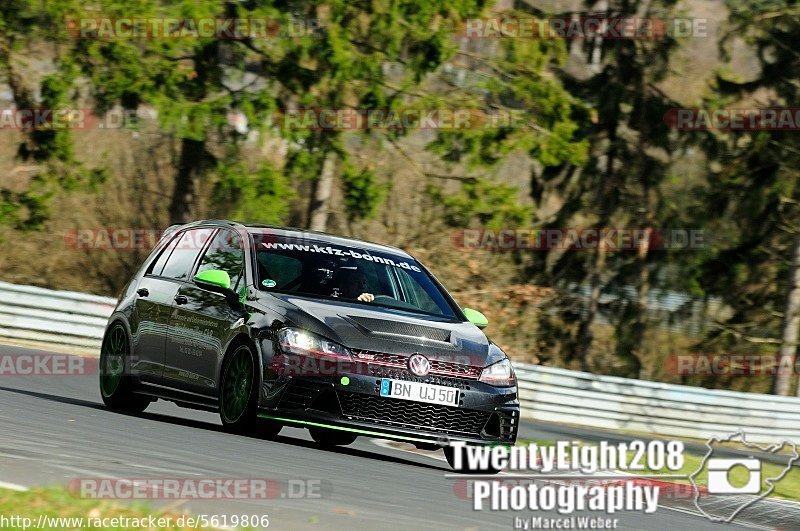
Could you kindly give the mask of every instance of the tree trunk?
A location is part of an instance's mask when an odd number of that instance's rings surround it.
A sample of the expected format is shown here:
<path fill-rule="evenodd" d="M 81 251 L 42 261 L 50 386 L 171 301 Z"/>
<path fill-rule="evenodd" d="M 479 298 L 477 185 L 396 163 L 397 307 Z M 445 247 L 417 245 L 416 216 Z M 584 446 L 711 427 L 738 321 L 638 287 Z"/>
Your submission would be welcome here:
<path fill-rule="evenodd" d="M 792 263 L 790 271 L 787 298 L 782 327 L 782 342 L 779 354 L 780 370 L 776 371 L 773 381 L 773 394 L 788 396 L 791 390 L 791 382 L 794 371 L 787 371 L 782 367 L 794 367 L 797 350 L 797 345 L 800 328 L 800 232 L 794 238 L 793 244 Z M 798 396 L 800 396 L 800 385 L 798 385 Z"/>
<path fill-rule="evenodd" d="M 650 289 L 650 271 L 647 260 L 650 248 L 651 229 L 647 228 L 645 238 L 640 244 L 637 254 L 637 258 L 639 270 L 639 275 L 637 289 L 636 317 L 629 361 L 630 366 L 635 378 L 641 377 L 641 364 L 644 336 L 647 325 L 647 317 Z"/>
<path fill-rule="evenodd" d="M 599 31 L 597 36 L 594 39 L 589 63 L 589 67 L 594 74 L 599 73 L 602 69 L 602 56 L 603 36 L 602 38 L 603 31 Z M 607 1 L 603 0 L 595 5 L 592 10 L 596 13 L 607 13 L 609 8 Z M 581 42 L 580 38 L 575 41 Z M 609 24 L 607 22 L 603 24 Z"/>
<path fill-rule="evenodd" d="M 195 181 L 205 164 L 206 153 L 204 141 L 182 138 L 181 143 L 181 151 L 176 179 L 169 209 L 170 224 L 183 224 L 191 221 L 192 209 L 195 193 Z"/>
<path fill-rule="evenodd" d="M 599 246 L 596 253 L 590 278 L 590 290 L 589 299 L 586 310 L 587 314 L 582 320 L 580 325 L 579 332 L 578 358 L 579 358 L 582 371 L 590 371 L 588 360 L 593 339 L 593 335 L 592 328 L 598 312 L 602 288 L 601 278 L 605 270 L 606 256 L 607 251 L 603 246 Z"/>
<path fill-rule="evenodd" d="M 637 262 L 638 272 L 634 327 L 631 335 L 630 350 L 627 354 L 627 361 L 632 374 L 636 378 L 640 379 L 643 355 L 643 346 L 647 322 L 647 316 L 650 290 L 651 286 L 650 269 L 648 265 L 648 258 L 651 246 L 651 240 L 653 221 L 653 210 L 651 188 L 647 171 L 647 143 L 651 134 L 646 114 L 643 109 L 638 115 L 638 124 L 639 138 L 637 144 L 637 160 L 642 195 L 640 225 L 645 231 L 644 239 L 640 242 L 637 252 Z M 637 78 L 637 93 L 641 95 L 645 94 L 644 78 L 647 72 L 646 66 L 642 68 L 642 76 Z M 645 107 L 642 103 L 641 108 Z"/>
<path fill-rule="evenodd" d="M 309 215 L 309 227 L 311 230 L 323 232 L 327 230 L 327 225 L 335 172 L 336 160 L 336 155 L 334 151 L 329 151 L 325 157 L 319 177 L 316 184 L 314 199 L 311 205 Z"/>

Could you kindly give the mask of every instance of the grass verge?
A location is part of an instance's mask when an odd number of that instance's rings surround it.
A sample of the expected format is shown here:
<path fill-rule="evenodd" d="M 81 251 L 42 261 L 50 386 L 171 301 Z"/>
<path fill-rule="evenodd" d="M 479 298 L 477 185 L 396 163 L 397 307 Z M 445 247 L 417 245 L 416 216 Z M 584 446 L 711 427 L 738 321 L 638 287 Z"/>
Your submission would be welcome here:
<path fill-rule="evenodd" d="M 800 501 L 800 467 L 794 465 L 789 472 L 779 481 L 775 485 L 775 489 L 769 497 Z M 643 472 L 653 474 L 664 473 L 692 475 L 700 468 L 705 453 L 701 455 L 684 451 L 684 465 L 679 471 L 653 470 L 648 468 Z M 731 469 L 727 479 L 735 487 L 741 487 L 747 483 L 750 472 L 740 466 Z M 761 466 L 762 484 L 766 486 L 764 479 L 777 477 L 785 470 L 785 466 L 767 462 L 763 462 Z M 708 485 L 707 470 L 703 469 L 694 479 L 697 484 L 704 487 Z M 688 477 L 684 480 L 677 480 L 683 483 L 689 483 Z M 629 458 L 633 455 L 629 452 Z"/>

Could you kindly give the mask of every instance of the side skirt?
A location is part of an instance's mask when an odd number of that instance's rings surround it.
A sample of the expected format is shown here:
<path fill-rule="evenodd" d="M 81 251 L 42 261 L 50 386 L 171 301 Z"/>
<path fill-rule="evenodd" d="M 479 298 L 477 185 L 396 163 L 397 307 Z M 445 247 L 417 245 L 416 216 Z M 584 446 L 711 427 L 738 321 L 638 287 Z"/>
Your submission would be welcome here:
<path fill-rule="evenodd" d="M 150 383 L 139 383 L 133 391 L 136 394 L 148 396 L 154 398 L 170 401 L 175 403 L 181 407 L 212 412 L 218 412 L 218 401 L 216 398 L 189 392 L 183 391 L 168 387 Z"/>

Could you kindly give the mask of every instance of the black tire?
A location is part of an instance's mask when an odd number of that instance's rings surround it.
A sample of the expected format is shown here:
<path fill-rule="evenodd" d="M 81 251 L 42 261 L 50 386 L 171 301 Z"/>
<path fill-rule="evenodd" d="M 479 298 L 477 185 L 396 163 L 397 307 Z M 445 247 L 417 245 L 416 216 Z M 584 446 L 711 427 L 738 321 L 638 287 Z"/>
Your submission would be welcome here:
<path fill-rule="evenodd" d="M 115 410 L 129 412 L 143 412 L 151 402 L 149 398 L 133 393 L 133 386 L 127 370 L 130 354 L 130 344 L 125 327 L 121 323 L 117 322 L 107 329 L 102 344 L 99 365 L 99 384 L 102 400 L 107 407 Z"/>
<path fill-rule="evenodd" d="M 237 433 L 252 433 L 256 431 L 257 423 L 257 402 L 258 392 L 255 356 L 251 348 L 244 343 L 234 348 L 226 358 L 221 373 L 219 388 L 219 413 L 224 428 L 229 431 Z"/>
<path fill-rule="evenodd" d="M 446 459 L 448 463 L 454 471 L 466 474 L 486 474 L 493 475 L 498 474 L 500 470 L 491 467 L 484 468 L 470 468 L 465 466 L 458 470 L 455 467 L 455 450 L 450 446 L 445 446 L 443 449 Z M 466 456 L 462 456 L 462 464 L 467 465 L 466 460 Z"/>
<path fill-rule="evenodd" d="M 267 439 L 272 439 L 276 437 L 283 428 L 283 424 L 275 420 L 259 418 L 256 425 L 257 435 Z"/>
<path fill-rule="evenodd" d="M 358 436 L 356 433 L 339 430 L 311 427 L 309 431 L 312 438 L 321 448 L 329 448 L 339 446 L 344 446 L 354 443 Z"/>

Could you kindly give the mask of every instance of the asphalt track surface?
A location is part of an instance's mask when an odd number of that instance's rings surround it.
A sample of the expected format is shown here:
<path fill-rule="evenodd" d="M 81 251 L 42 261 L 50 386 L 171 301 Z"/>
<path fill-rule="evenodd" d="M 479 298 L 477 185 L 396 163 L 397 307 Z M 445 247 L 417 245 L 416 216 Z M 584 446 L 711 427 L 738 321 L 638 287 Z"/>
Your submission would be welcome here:
<path fill-rule="evenodd" d="M 555 513 L 474 511 L 471 500 L 457 495 L 456 480 L 444 476 L 452 472 L 440 453 L 422 454 L 389 447 L 364 436 L 350 446 L 330 451 L 316 448 L 305 430 L 285 427 L 276 440 L 223 433 L 217 414 L 184 409 L 163 401 L 152 404 L 145 413 L 133 416 L 106 410 L 99 397 L 96 376 L 0 376 L 0 482 L 28 487 L 66 484 L 77 478 L 263 478 L 280 482 L 282 494 L 268 500 L 228 500 L 151 501 L 156 507 L 169 505 L 172 510 L 211 515 L 267 514 L 271 529 L 512 529 L 514 517 L 560 517 Z M 619 530 L 678 530 L 739 529 L 743 526 L 715 524 L 701 516 L 661 506 L 654 514 L 617 512 L 611 517 L 619 519 Z M 286 498 L 289 480 L 320 480 L 320 496 L 312 499 Z M 558 427 L 553 425 L 538 430 L 535 424 L 524 425 L 524 436 L 544 438 L 542 433 L 558 436 Z M 0 345 L 0 355 L 43 354 L 42 350 Z"/>

